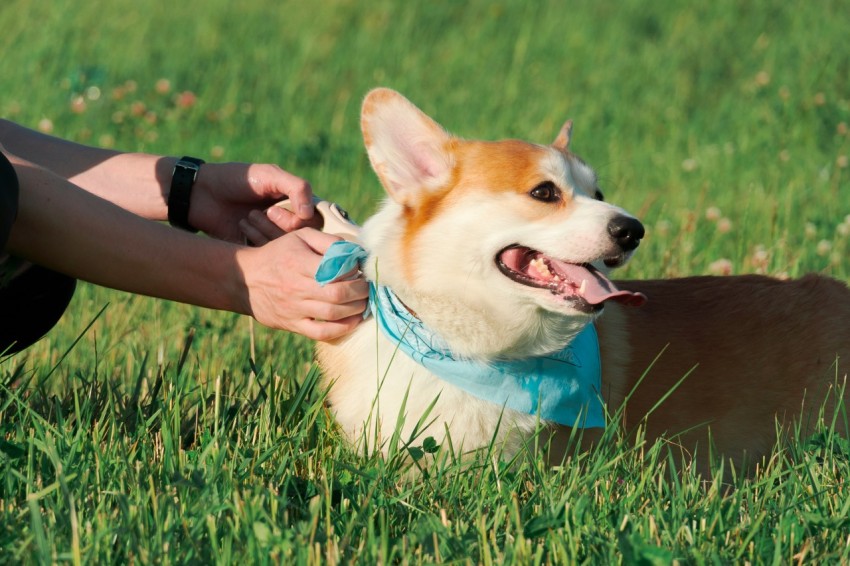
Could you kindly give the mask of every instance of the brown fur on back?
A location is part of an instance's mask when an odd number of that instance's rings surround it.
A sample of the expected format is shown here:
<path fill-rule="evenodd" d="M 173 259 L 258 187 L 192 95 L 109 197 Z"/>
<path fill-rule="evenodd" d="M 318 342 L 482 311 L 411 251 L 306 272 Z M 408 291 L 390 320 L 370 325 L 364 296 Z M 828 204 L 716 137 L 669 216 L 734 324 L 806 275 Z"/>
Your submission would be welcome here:
<path fill-rule="evenodd" d="M 738 462 L 766 454 L 775 442 L 775 415 L 786 425 L 803 416 L 804 431 L 811 429 L 830 387 L 844 379 L 850 370 L 850 291 L 842 282 L 812 274 L 796 280 L 784 281 L 762 276 L 749 275 L 732 277 L 692 277 L 683 279 L 617 282 L 620 288 L 643 292 L 650 300 L 640 309 L 608 304 L 598 323 L 603 370 L 603 393 L 612 415 L 631 391 L 635 390 L 625 409 L 625 425 L 630 428 L 637 424 L 682 377 L 692 372 L 647 419 L 647 436 L 672 435 L 698 427 L 680 438 L 687 452 L 698 444 L 701 455 L 707 454 L 708 429 L 717 451 Z M 642 383 L 634 389 L 643 372 L 648 372 Z M 834 398 L 827 408 L 835 406 Z"/>

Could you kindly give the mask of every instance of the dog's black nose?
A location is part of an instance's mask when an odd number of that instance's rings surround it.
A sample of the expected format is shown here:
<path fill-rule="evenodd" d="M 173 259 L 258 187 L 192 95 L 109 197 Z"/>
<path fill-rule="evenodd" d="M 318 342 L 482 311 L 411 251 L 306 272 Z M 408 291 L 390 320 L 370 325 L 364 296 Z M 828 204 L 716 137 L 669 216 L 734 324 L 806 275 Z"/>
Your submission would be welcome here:
<path fill-rule="evenodd" d="M 608 232 L 614 240 L 621 248 L 625 252 L 631 251 L 638 247 L 640 240 L 645 236 L 645 230 L 642 224 L 636 219 L 629 216 L 622 215 L 614 218 L 608 223 Z"/>

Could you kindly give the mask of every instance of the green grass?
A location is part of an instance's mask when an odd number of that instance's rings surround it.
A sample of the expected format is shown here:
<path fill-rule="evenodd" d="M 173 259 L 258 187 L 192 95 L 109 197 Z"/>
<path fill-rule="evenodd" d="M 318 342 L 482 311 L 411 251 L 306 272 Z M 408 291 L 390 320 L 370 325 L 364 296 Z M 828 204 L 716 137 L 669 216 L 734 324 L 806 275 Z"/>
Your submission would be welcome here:
<path fill-rule="evenodd" d="M 3 74 L 0 115 L 33 127 L 50 124 L 55 135 L 116 148 L 231 160 L 272 161 L 310 180 L 317 193 L 337 201 L 362 220 L 374 209 L 382 193 L 365 159 L 358 128 L 359 101 L 368 89 L 382 84 L 400 90 L 452 131 L 465 137 L 552 140 L 565 118 L 575 118 L 574 149 L 598 169 L 607 198 L 640 215 L 649 235 L 623 277 L 679 276 L 723 270 L 796 275 L 812 270 L 850 281 L 850 167 L 850 56 L 847 47 L 849 2 L 524 2 L 278 2 L 267 0 L 174 3 L 7 0 L 0 9 Z M 574 455 L 562 468 L 548 469 L 537 459 L 523 459 L 511 466 L 488 457 L 464 464 L 445 460 L 417 482 L 405 481 L 402 457 L 368 460 L 346 448 L 323 406 L 307 340 L 251 325 L 246 319 L 82 285 L 61 324 L 28 352 L 0 361 L 0 563 L 227 563 L 356 562 L 731 563 L 850 562 L 850 448 L 826 429 L 813 439 L 787 438 L 753 478 L 733 477 L 734 491 L 715 480 L 668 473 L 674 462 L 665 444 L 623 439 L 613 426 L 599 451 Z M 181 108 L 174 97 L 187 90 L 198 96 L 195 105 Z M 169 93 L 157 92 L 158 79 L 170 80 Z"/>

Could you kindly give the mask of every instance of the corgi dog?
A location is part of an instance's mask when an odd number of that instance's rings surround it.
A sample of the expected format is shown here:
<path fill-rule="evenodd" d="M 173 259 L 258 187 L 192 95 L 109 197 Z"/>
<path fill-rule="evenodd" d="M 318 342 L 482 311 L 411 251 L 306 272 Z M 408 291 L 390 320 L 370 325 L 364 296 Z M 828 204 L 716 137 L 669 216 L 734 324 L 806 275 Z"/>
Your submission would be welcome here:
<path fill-rule="evenodd" d="M 404 312 L 395 334 L 386 331 L 383 315 L 372 316 L 348 336 L 317 346 L 317 357 L 328 387 L 328 404 L 348 438 L 368 451 L 390 451 L 392 442 L 419 445 L 427 436 L 462 453 L 497 444 L 505 455 L 513 455 L 543 422 L 552 432 L 549 460 L 558 463 L 571 425 L 602 426 L 600 407 L 622 416 L 627 431 L 642 423 L 648 437 L 672 436 L 689 451 L 721 453 L 735 462 L 768 453 L 776 441 L 776 419 L 789 425 L 797 419 L 810 428 L 833 385 L 846 377 L 850 362 L 850 291 L 842 282 L 816 275 L 786 282 L 762 276 L 694 277 L 670 280 L 611 282 L 605 274 L 629 261 L 645 234 L 640 222 L 624 210 L 603 200 L 593 169 L 569 150 L 572 122 L 564 124 L 551 146 L 518 141 L 468 141 L 451 135 L 399 93 L 382 87 L 368 93 L 362 106 L 361 125 L 369 160 L 389 197 L 356 235 L 367 256 L 360 269 L 375 288 L 389 293 L 390 309 Z M 571 395 L 580 379 L 555 376 L 529 388 L 524 375 L 514 376 L 507 393 L 499 392 L 503 366 L 550 358 L 595 330 L 581 361 L 555 360 L 600 373 L 582 398 L 560 420 L 543 411 L 550 399 Z M 423 362 L 422 357 L 448 358 L 491 370 L 468 387 Z M 413 353 L 400 346 L 399 335 L 416 334 Z M 436 341 L 435 354 L 418 354 L 417 343 Z M 524 405 L 512 402 L 513 388 L 523 389 Z"/>

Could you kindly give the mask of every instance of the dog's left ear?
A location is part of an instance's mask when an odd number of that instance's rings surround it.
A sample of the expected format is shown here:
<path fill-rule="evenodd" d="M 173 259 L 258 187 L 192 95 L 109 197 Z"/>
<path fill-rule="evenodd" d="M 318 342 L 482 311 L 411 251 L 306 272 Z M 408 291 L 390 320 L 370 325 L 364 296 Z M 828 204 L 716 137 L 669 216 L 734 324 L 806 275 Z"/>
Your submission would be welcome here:
<path fill-rule="evenodd" d="M 453 160 L 448 148 L 451 136 L 440 126 L 399 93 L 388 88 L 378 88 L 369 92 L 364 101 L 361 114 L 361 126 L 365 144 L 372 166 L 390 196 L 399 203 L 414 207 L 422 192 L 434 190 L 444 187 L 450 179 Z"/>
<path fill-rule="evenodd" d="M 552 146 L 560 150 L 564 151 L 568 150 L 571 137 L 573 124 L 572 120 L 567 120 L 561 129 Z"/>

